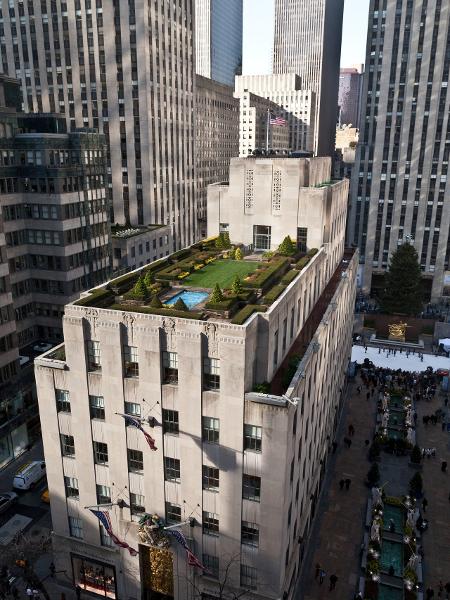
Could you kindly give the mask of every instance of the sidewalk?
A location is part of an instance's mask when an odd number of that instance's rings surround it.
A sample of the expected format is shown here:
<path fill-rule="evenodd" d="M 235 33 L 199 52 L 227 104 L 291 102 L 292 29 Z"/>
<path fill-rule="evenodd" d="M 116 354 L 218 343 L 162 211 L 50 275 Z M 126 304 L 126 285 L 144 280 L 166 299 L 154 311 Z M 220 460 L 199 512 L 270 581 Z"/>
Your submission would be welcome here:
<path fill-rule="evenodd" d="M 367 401 L 365 389 L 358 395 L 355 388 L 361 383 L 359 376 L 349 385 L 348 395 L 337 438 L 339 445 L 329 472 L 319 507 L 318 516 L 311 534 L 310 549 L 307 554 L 297 593 L 299 600 L 320 600 L 334 595 L 337 600 L 352 600 L 358 587 L 360 573 L 359 558 L 368 494 L 368 489 L 364 484 L 369 465 L 365 443 L 366 439 L 372 440 L 375 424 L 376 403 L 374 399 Z M 314 573 L 317 562 L 328 573 L 322 586 L 315 580 Z M 348 437 L 348 424 L 353 424 L 355 431 L 349 450 L 342 442 L 343 437 Z M 335 590 L 329 592 L 329 578 L 333 573 L 339 578 Z M 339 480 L 351 478 L 350 489 L 340 491 Z"/>

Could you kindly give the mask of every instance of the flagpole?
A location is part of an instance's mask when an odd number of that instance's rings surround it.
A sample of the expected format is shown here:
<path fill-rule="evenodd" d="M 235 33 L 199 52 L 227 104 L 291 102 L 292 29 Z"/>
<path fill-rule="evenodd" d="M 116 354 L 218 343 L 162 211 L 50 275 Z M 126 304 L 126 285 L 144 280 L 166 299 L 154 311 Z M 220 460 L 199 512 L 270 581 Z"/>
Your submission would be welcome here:
<path fill-rule="evenodd" d="M 268 109 L 267 112 L 267 117 L 266 136 L 266 153 L 268 153 L 269 145 L 269 136 L 270 118 L 270 109 Z"/>

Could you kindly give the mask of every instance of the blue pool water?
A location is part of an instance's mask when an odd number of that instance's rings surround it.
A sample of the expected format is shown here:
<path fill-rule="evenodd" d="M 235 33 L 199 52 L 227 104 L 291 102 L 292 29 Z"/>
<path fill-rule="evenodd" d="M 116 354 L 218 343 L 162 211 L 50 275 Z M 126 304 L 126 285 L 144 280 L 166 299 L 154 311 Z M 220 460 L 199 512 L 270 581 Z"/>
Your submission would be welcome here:
<path fill-rule="evenodd" d="M 190 309 L 196 306 L 202 302 L 210 295 L 206 292 L 198 292 L 185 290 L 177 294 L 167 301 L 163 303 L 168 306 L 172 306 L 176 303 L 178 299 L 182 299 L 186 306 Z"/>

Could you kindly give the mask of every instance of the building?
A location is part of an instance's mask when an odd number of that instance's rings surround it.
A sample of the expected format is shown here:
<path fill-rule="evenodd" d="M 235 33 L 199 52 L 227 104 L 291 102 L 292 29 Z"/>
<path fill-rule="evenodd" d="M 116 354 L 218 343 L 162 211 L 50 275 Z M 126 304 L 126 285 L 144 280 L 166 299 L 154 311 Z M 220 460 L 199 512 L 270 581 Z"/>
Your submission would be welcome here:
<path fill-rule="evenodd" d="M 336 128 L 336 147 L 335 158 L 333 166 L 333 173 L 335 178 L 340 179 L 346 177 L 351 180 L 356 154 L 356 149 L 359 137 L 359 130 L 348 125 L 344 125 Z"/>
<path fill-rule="evenodd" d="M 117 226 L 112 226 L 111 231 L 113 262 L 113 270 L 126 272 L 140 267 L 151 262 L 162 258 L 169 255 L 172 247 L 171 238 L 171 229 L 169 225 L 158 225 L 138 227 Z"/>
<path fill-rule="evenodd" d="M 361 99 L 364 65 L 360 65 L 355 67 L 345 68 L 340 68 L 338 101 L 339 109 L 339 117 L 338 122 L 340 126 L 351 125 L 357 129 L 359 126 L 359 121 L 361 105 Z"/>
<path fill-rule="evenodd" d="M 20 90 L 16 80 L 0 75 L 0 325 L 0 468 L 22 452 L 32 440 L 39 426 L 32 362 L 34 356 L 62 340 L 61 322 L 65 303 L 78 298 L 81 291 L 107 280 L 110 275 L 110 242 L 106 190 L 106 151 L 104 137 L 87 129 L 64 134 L 65 120 L 58 115 L 44 114 L 26 115 L 20 112 Z"/>
<path fill-rule="evenodd" d="M 235 92 L 238 97 L 246 90 L 263 98 L 269 99 L 284 109 L 289 129 L 289 148 L 293 151 L 303 150 L 301 151 L 314 152 L 315 100 L 315 94 L 310 90 L 301 89 L 301 79 L 294 74 L 276 75 L 250 75 L 235 77 Z"/>
<path fill-rule="evenodd" d="M 275 28 L 273 70 L 274 74 L 293 73 L 300 75 L 302 90 L 313 90 L 316 96 L 315 125 L 315 153 L 320 156 L 334 156 L 334 140 L 338 111 L 339 74 L 344 0 L 305 0 L 293 2 L 289 0 L 275 0 Z"/>
<path fill-rule="evenodd" d="M 106 135 L 108 147 L 108 189 L 112 200 L 111 223 L 138 226 L 156 223 L 171 224 L 174 247 L 184 247 L 195 241 L 197 217 L 195 202 L 194 132 L 195 70 L 193 15 L 193 0 L 182 2 L 98 1 L 94 3 L 71 0 L 65 3 L 12 0 L 2 12 L 2 36 L 0 42 L 1 67 L 4 73 L 20 79 L 24 100 L 24 110 L 28 112 L 56 112 L 65 113 L 68 129 L 94 127 Z"/>
<path fill-rule="evenodd" d="M 426 298 L 436 301 L 450 294 L 450 213 L 444 209 L 450 197 L 447 171 L 450 148 L 450 96 L 447 92 L 450 65 L 449 42 L 450 5 L 439 0 L 430 0 L 427 4 L 416 1 L 399 3 L 371 0 L 370 7 L 366 59 L 367 69 L 364 77 L 361 128 L 352 185 L 348 240 L 360 248 L 361 269 L 360 280 L 365 292 L 382 287 L 382 275 L 388 266 L 390 257 L 401 243 L 412 240 L 418 253 L 426 290 Z"/>
<path fill-rule="evenodd" d="M 288 124 L 288 115 L 282 107 L 268 99 L 259 96 L 252 93 L 248 90 L 244 89 L 239 94 L 240 119 L 239 120 L 239 156 L 244 157 L 252 155 L 254 151 L 270 149 L 287 153 L 290 148 L 289 144 L 290 140 L 290 132 Z M 285 120 L 285 125 L 271 125 L 270 122 L 271 117 L 280 117 Z"/>
<path fill-rule="evenodd" d="M 229 163 L 232 158 L 239 155 L 239 100 L 233 96 L 233 88 L 197 75 L 196 82 L 196 111 L 195 115 L 196 135 L 195 152 L 197 205 L 199 221 L 199 231 L 203 238 L 206 234 L 206 206 L 207 188 L 209 184 L 227 180 Z"/>
<path fill-rule="evenodd" d="M 218 82 L 233 87 L 235 75 L 241 74 L 242 65 L 243 13 L 243 0 L 228 0 L 224 2 L 217 0 L 195 0 L 195 33 L 196 55 L 196 73 L 206 78 L 212 79 Z"/>
<path fill-rule="evenodd" d="M 301 172 L 301 182 L 305 184 L 308 172 L 319 187 L 308 188 L 316 196 L 318 211 L 309 244 L 323 242 L 296 266 L 278 255 L 269 268 L 261 256 L 259 269 L 269 269 L 265 276 L 266 311 L 250 313 L 255 307 L 249 303 L 231 319 L 206 307 L 181 313 L 130 304 L 128 309 L 116 304 L 116 291 L 124 292 L 122 278 L 66 307 L 64 322 L 64 346 L 58 349 L 62 357 L 50 352 L 39 357 L 36 371 L 51 503 L 55 569 L 88 592 L 108 598 L 149 598 L 159 594 L 179 599 L 202 593 L 215 598 L 228 593 L 245 598 L 293 598 L 340 414 L 351 347 L 357 253 L 343 251 L 348 181 L 329 184 L 330 160 L 317 163 L 292 159 L 292 170 Z M 173 268 L 175 281 L 186 260 L 221 254 L 207 241 L 127 276 L 130 287 L 144 271 L 166 282 L 161 299 L 180 292 L 165 279 Z M 137 554 L 114 544 L 88 508 L 99 504 L 108 511 L 114 533 Z M 286 173 L 286 188 L 299 183 L 286 161 L 265 160 L 257 174 L 270 187 L 272 165 Z M 185 544 L 208 571 L 188 565 Z M 142 430 L 128 426 L 122 414 L 135 415 Z M 230 219 L 231 240 L 241 225 Z M 255 187 L 255 210 L 267 200 L 259 196 Z M 266 287 L 283 287 L 278 297 Z M 244 215 L 244 205 L 234 216 L 240 221 Z M 250 168 L 256 159 L 239 160 Z M 297 366 L 285 375 L 295 356 Z M 185 539 L 170 534 L 175 528 Z"/>

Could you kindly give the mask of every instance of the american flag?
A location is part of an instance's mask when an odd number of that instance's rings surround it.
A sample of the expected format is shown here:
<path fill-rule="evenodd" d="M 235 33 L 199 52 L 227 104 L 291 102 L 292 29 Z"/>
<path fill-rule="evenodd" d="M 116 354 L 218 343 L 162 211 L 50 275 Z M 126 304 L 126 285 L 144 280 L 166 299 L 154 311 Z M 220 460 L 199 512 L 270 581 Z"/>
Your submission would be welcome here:
<path fill-rule="evenodd" d="M 184 548 L 186 552 L 187 561 L 190 566 L 198 567 L 199 568 L 206 572 L 209 572 L 207 568 L 206 568 L 189 548 L 187 542 L 186 538 L 182 532 L 178 530 L 174 529 L 168 529 L 165 533 L 172 535 L 180 544 Z"/>
<path fill-rule="evenodd" d="M 287 121 L 282 117 L 271 114 L 270 117 L 270 125 L 281 126 L 285 126 L 287 125 Z"/>
<path fill-rule="evenodd" d="M 174 529 L 170 529 L 166 530 L 166 533 L 174 537 L 180 544 L 185 550 L 188 550 L 188 546 L 187 541 L 184 535 L 181 531 Z"/>
<path fill-rule="evenodd" d="M 187 560 L 188 564 L 191 566 L 197 567 L 203 570 L 204 571 L 209 572 L 207 568 L 203 565 L 195 555 L 187 548 L 186 550 Z"/>
<path fill-rule="evenodd" d="M 155 441 L 143 428 L 140 420 L 132 416 L 120 413 L 116 413 L 124 418 L 126 425 L 132 426 L 140 430 L 143 434 L 151 450 L 157 451 L 157 448 L 155 444 Z"/>
<path fill-rule="evenodd" d="M 105 530 L 115 545 L 116 545 L 128 550 L 131 556 L 135 556 L 139 553 L 125 542 L 120 540 L 112 531 L 112 527 L 110 517 L 108 511 L 102 511 L 93 509 L 89 509 L 97 518 L 103 526 Z"/>

